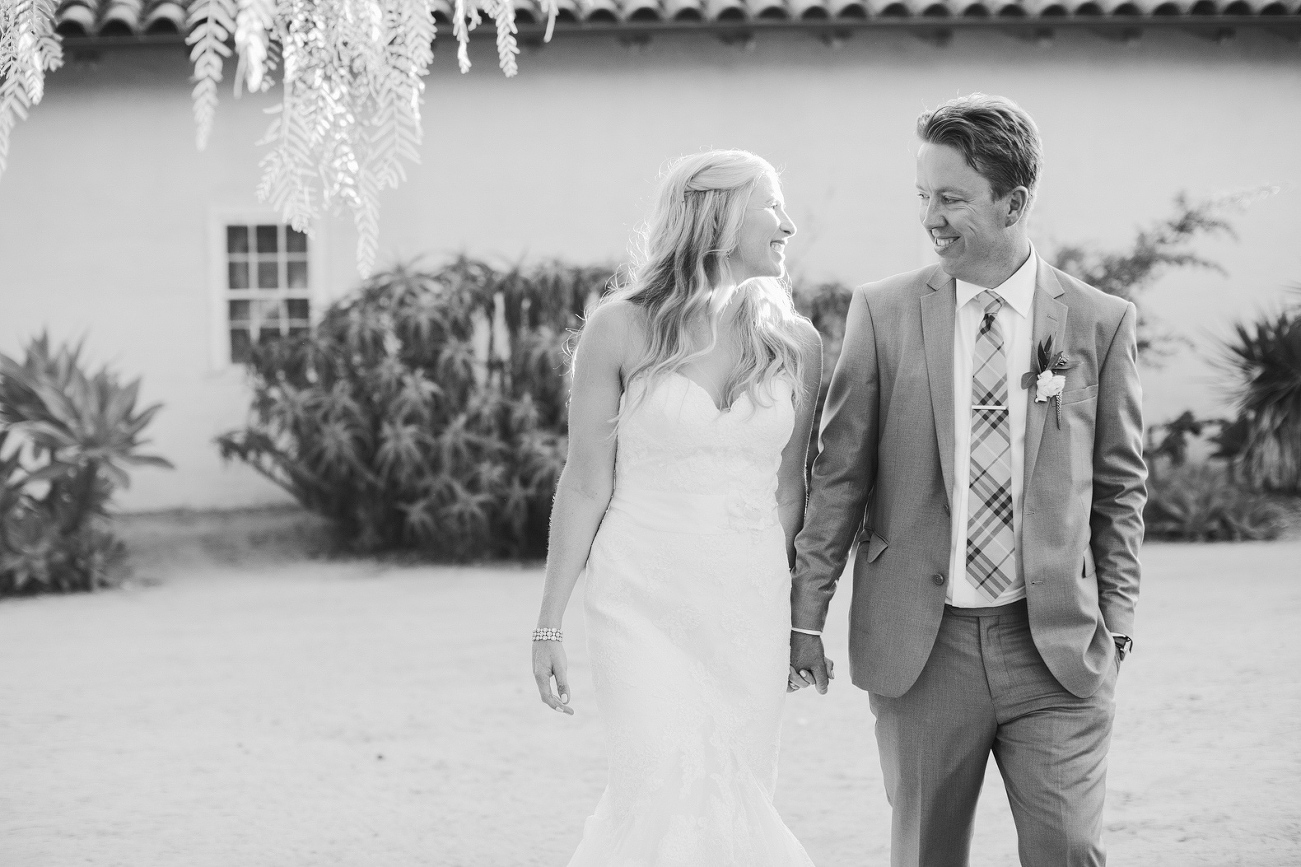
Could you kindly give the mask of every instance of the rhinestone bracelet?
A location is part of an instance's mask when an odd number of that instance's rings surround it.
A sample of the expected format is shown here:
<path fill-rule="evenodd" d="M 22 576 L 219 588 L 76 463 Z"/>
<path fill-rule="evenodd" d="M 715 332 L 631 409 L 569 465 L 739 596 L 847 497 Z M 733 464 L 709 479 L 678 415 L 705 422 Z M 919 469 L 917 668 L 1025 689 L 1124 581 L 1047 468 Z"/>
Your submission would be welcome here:
<path fill-rule="evenodd" d="M 549 628 L 538 628 L 533 631 L 532 638 L 533 641 L 555 641 L 559 642 L 563 640 L 561 629 Z"/>

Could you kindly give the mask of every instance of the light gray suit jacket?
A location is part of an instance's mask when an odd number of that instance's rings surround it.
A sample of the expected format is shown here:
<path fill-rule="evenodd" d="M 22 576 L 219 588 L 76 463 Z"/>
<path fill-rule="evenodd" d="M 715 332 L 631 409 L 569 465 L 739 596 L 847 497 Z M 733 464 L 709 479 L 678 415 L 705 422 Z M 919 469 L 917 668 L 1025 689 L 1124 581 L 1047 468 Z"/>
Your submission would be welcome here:
<path fill-rule="evenodd" d="M 937 265 L 855 289 L 849 311 L 842 351 L 830 383 L 803 531 L 798 536 L 792 600 L 793 626 L 820 630 L 852 543 L 858 543 L 850 618 L 850 669 L 855 685 L 890 698 L 904 694 L 917 679 L 931 651 L 945 603 L 947 581 L 966 578 L 949 575 L 954 411 L 952 363 L 956 300 L 956 282 Z M 1086 698 L 1098 688 L 1116 653 L 1110 631 L 1133 636 L 1146 491 L 1134 305 L 1084 284 L 1039 259 L 1033 305 L 1032 352 L 1049 336 L 1068 359 L 1058 427 L 1053 404 L 1027 401 L 1020 562 L 1034 642 L 1054 676 L 1071 693 Z"/>

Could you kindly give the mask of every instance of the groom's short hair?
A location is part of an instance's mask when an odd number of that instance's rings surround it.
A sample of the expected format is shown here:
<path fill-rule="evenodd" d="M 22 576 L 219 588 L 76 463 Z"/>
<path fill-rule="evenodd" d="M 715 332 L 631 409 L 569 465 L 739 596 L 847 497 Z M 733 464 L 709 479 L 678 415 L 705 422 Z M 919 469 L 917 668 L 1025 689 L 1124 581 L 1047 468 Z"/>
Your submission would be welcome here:
<path fill-rule="evenodd" d="M 1002 198 L 1017 186 L 1024 186 L 1034 195 L 1042 161 L 1042 148 L 1037 126 L 1029 115 L 1012 101 L 1003 97 L 974 93 L 949 100 L 937 108 L 921 113 L 915 130 L 922 141 L 952 147 L 959 151 L 970 166 L 989 181 L 995 198 Z"/>

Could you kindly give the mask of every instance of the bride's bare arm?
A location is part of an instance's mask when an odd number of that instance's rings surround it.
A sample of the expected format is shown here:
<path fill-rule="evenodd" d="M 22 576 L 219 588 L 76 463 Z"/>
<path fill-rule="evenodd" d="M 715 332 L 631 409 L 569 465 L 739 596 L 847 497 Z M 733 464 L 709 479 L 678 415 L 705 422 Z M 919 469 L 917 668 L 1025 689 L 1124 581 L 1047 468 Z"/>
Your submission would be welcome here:
<path fill-rule="evenodd" d="M 783 451 L 778 483 L 778 514 L 785 533 L 787 562 L 792 568 L 795 561 L 795 539 L 803 525 L 807 496 L 806 471 L 807 454 L 821 380 L 822 362 L 822 350 L 821 337 L 811 324 L 806 323 L 807 330 L 803 355 L 804 366 L 801 385 L 803 394 L 790 439 Z M 789 673 L 788 692 L 817 683 L 820 691 L 825 691 L 829 661 L 825 661 L 820 669 L 820 684 L 811 670 L 804 670 L 792 665 Z M 792 633 L 792 642 L 803 637 Z"/>
<path fill-rule="evenodd" d="M 802 527 L 806 502 L 806 467 L 807 453 L 821 379 L 822 357 L 821 336 L 810 323 L 802 322 L 802 353 L 803 367 L 801 387 L 802 394 L 791 436 L 783 451 L 779 472 L 777 497 L 779 518 L 785 533 L 788 565 L 793 567 L 795 554 L 794 539 Z"/>
<path fill-rule="evenodd" d="M 621 367 L 628 341 L 632 312 L 624 302 L 598 307 L 583 329 L 574 358 L 574 372 L 568 416 L 568 453 L 553 502 L 544 588 L 538 621 L 538 627 L 559 629 L 572 591 L 587 561 L 589 551 L 613 492 L 615 452 L 614 419 L 618 412 L 621 390 Z M 542 700 L 551 708 L 571 714 L 566 658 L 560 641 L 536 641 L 533 645 L 533 670 Z"/>

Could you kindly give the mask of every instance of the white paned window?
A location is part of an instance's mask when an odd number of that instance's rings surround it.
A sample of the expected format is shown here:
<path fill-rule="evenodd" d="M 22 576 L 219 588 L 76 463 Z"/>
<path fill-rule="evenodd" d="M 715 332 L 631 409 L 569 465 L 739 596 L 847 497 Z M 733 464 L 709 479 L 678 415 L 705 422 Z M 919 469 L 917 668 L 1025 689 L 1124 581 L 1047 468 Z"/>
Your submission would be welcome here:
<path fill-rule="evenodd" d="M 307 236 L 284 224 L 224 221 L 224 250 L 223 254 L 225 334 L 230 362 L 240 363 L 248 360 L 251 347 L 259 341 L 278 336 L 305 333 L 310 329 L 314 268 Z"/>

